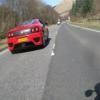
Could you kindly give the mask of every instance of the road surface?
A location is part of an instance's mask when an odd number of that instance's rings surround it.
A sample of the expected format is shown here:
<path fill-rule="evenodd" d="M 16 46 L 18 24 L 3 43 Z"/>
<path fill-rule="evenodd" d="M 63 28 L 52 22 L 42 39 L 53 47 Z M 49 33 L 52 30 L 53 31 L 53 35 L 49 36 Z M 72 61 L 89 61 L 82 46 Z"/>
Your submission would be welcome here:
<path fill-rule="evenodd" d="M 13 55 L 11 54 L 7 51 L 0 53 L 0 100 L 94 100 L 95 94 L 89 98 L 86 98 L 84 94 L 86 90 L 90 89 L 94 89 L 95 85 L 99 83 L 100 81 L 100 32 L 91 31 L 91 30 L 84 29 L 64 23 L 59 26 L 54 25 L 50 27 L 50 37 L 51 39 L 49 45 L 45 48 L 43 49 L 26 52 L 20 53 Z"/>
<path fill-rule="evenodd" d="M 37 50 L 20 53 L 15 54 L 13 55 L 7 50 L 0 53 L 0 100 L 41 100 L 43 93 L 44 88 L 47 75 L 49 66 L 52 56 L 52 52 L 53 46 L 55 42 L 55 40 L 59 26 L 52 25 L 54 26 L 50 26 L 49 31 L 50 29 L 50 37 L 51 39 L 49 44 L 46 48 Z"/>
<path fill-rule="evenodd" d="M 95 86 L 99 83 L 100 83 L 100 32 L 91 31 L 86 29 L 80 29 L 82 28 L 71 26 L 73 25 L 62 24 L 58 31 L 58 33 L 55 44 L 56 44 L 54 49 L 55 55 L 52 59 L 49 67 L 49 71 L 47 77 L 44 93 L 42 100 L 94 100 L 95 95 L 96 97 L 95 92 L 90 98 L 86 98 L 85 96 L 85 92 L 90 89 L 94 89 Z M 100 89 L 100 84 L 99 86 L 99 91 Z M 100 98 L 98 99 L 99 100 L 100 100 Z"/>

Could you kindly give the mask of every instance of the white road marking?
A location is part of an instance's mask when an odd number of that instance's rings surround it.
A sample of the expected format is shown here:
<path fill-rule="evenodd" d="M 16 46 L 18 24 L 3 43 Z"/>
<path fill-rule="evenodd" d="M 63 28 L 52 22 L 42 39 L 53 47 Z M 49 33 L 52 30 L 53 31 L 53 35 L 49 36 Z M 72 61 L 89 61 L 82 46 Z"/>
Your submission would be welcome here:
<path fill-rule="evenodd" d="M 55 49 L 55 43 L 53 46 L 53 49 Z"/>
<path fill-rule="evenodd" d="M 0 55 L 2 55 L 9 51 L 7 48 L 6 50 L 5 50 L 1 52 L 0 51 Z"/>
<path fill-rule="evenodd" d="M 100 31 L 98 30 L 88 28 L 77 26 L 79 25 L 75 25 L 69 24 L 69 25 L 74 27 L 79 28 L 90 31 L 100 33 Z"/>
<path fill-rule="evenodd" d="M 53 46 L 53 48 L 51 54 L 51 56 L 54 56 L 55 55 L 54 51 L 55 47 L 55 43 Z"/>
<path fill-rule="evenodd" d="M 52 56 L 56 55 L 55 54 L 53 49 L 51 55 Z"/>
<path fill-rule="evenodd" d="M 54 51 L 55 47 L 55 40 L 52 48 L 51 56 L 54 56 L 55 55 Z M 54 37 L 56 41 L 57 32 L 58 31 L 56 31 L 53 37 L 53 39 Z"/>

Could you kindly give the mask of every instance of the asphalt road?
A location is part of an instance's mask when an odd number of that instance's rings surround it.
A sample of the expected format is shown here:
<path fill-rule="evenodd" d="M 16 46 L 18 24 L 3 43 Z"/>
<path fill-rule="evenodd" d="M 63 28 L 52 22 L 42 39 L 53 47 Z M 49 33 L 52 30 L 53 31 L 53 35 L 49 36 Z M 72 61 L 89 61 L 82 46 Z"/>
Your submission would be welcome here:
<path fill-rule="evenodd" d="M 51 39 L 48 46 L 45 48 L 44 49 L 40 49 L 32 51 L 33 50 L 26 52 L 18 53 L 13 55 L 7 50 L 0 53 L 0 100 L 41 100 L 43 93 L 44 88 L 47 75 L 49 66 L 52 56 L 52 52 L 53 46 L 55 42 L 55 40 L 59 26 L 58 26 L 52 25 L 54 26 L 50 26 L 49 31 L 50 29 L 50 37 Z"/>
<path fill-rule="evenodd" d="M 51 39 L 49 44 L 46 48 L 37 50 L 20 53 L 14 55 L 10 54 L 7 50 L 1 53 L 0 54 L 0 100 L 93 100 L 96 95 L 95 93 L 89 98 L 85 97 L 85 92 L 89 89 L 94 89 L 95 85 L 96 87 L 98 83 L 100 83 L 100 32 L 93 31 L 76 27 L 65 23 L 64 23 L 59 26 L 54 25 L 50 27 L 50 37 Z M 99 86 L 98 88 L 100 88 L 100 84 Z"/>
<path fill-rule="evenodd" d="M 54 52 L 55 54 L 52 59 L 50 64 L 46 82 L 44 93 L 42 100 L 94 100 L 94 97 L 96 96 L 95 92 L 91 97 L 87 98 L 85 95 L 85 92 L 90 89 L 94 89 L 95 85 L 97 88 L 95 89 L 100 91 L 100 55 L 100 32 L 93 31 L 73 26 L 68 24 L 68 25 L 64 23 L 65 24 L 62 24 L 58 31 L 58 34 L 56 39 Z M 100 92 L 99 93 L 99 99 L 95 99 L 97 100 L 100 100 Z"/>

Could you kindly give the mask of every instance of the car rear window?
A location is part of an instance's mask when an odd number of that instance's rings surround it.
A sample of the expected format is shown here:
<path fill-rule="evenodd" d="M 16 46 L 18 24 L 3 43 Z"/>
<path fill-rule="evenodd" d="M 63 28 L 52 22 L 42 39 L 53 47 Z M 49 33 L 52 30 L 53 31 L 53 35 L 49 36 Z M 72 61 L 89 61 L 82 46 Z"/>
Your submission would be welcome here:
<path fill-rule="evenodd" d="M 19 25 L 23 25 L 32 24 L 36 23 L 38 21 L 35 19 L 31 20 L 25 21 L 24 22 L 19 24 Z"/>

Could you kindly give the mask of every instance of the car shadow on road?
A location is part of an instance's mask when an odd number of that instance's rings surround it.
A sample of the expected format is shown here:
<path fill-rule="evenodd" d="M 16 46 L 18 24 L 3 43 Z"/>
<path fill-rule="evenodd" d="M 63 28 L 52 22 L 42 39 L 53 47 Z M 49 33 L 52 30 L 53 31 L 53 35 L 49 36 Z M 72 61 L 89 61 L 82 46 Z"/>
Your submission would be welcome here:
<path fill-rule="evenodd" d="M 29 47 L 25 49 L 19 50 L 17 50 L 15 54 L 23 53 L 30 52 L 43 49 L 45 48 L 50 44 L 51 38 L 49 38 L 47 43 L 45 47 L 39 46 L 40 47 L 35 47 L 35 48 L 32 46 Z"/>
<path fill-rule="evenodd" d="M 100 83 L 99 83 L 95 85 L 94 89 L 92 89 L 85 91 L 85 96 L 87 97 L 91 97 L 93 94 L 94 92 L 96 94 L 96 98 L 95 96 L 94 100 L 100 100 Z"/>

